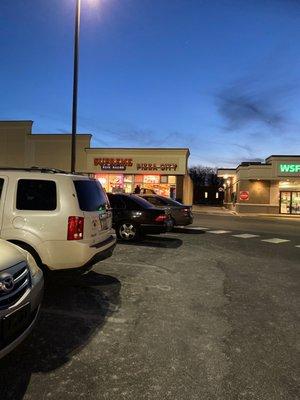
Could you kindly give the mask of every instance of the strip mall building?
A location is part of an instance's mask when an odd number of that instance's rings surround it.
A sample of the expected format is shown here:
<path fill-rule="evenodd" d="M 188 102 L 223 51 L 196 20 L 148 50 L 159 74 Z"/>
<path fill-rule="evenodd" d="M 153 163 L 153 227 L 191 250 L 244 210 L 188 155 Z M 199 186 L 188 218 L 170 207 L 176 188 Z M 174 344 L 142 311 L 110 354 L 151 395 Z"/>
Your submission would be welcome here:
<path fill-rule="evenodd" d="M 122 191 L 128 193 L 132 193 L 137 185 L 142 189 L 150 189 L 159 194 L 176 198 L 187 204 L 192 204 L 193 185 L 188 173 L 188 165 L 189 149 L 183 148 L 90 148 L 92 134 L 81 134 L 77 136 L 76 159 L 76 171 L 80 173 L 93 174 L 102 184 L 108 192 Z M 32 121 L 0 121 L 0 167 L 17 167 L 21 168 L 35 166 L 60 169 L 70 171 L 71 134 L 32 134 Z"/>
<path fill-rule="evenodd" d="M 224 202 L 227 207 L 241 213 L 251 213 L 291 214 L 300 215 L 300 155 L 272 155 L 266 159 L 265 163 L 242 163 L 235 169 L 218 169 L 218 176 L 224 178 L 225 198 Z"/>

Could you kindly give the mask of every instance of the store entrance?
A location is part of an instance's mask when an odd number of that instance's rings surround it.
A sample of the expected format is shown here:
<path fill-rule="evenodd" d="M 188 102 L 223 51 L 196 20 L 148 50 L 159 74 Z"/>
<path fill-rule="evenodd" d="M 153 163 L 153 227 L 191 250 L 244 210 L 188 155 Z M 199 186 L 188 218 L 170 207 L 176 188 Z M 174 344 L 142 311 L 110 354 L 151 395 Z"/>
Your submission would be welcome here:
<path fill-rule="evenodd" d="M 280 194 L 280 213 L 283 214 L 300 214 L 300 191 L 281 191 Z"/>

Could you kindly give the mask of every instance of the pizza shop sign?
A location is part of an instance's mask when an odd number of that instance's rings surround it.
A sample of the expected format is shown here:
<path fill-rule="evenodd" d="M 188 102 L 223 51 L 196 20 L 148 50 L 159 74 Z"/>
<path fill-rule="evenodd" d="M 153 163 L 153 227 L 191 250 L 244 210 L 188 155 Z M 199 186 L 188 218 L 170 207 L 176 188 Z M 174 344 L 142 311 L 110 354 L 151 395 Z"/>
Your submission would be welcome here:
<path fill-rule="evenodd" d="M 94 158 L 94 166 L 100 166 L 101 170 L 112 171 L 116 170 L 121 171 L 125 171 L 127 167 L 134 167 L 133 158 Z M 178 166 L 177 164 L 173 163 L 136 163 L 136 167 L 137 171 L 160 171 L 164 172 L 171 171 L 176 171 Z"/>
<path fill-rule="evenodd" d="M 137 170 L 148 171 L 176 171 L 177 169 L 177 164 L 169 163 L 138 163 L 137 166 Z"/>
<path fill-rule="evenodd" d="M 102 171 L 103 170 L 126 170 L 126 166 L 131 167 L 133 166 L 133 160 L 130 158 L 124 159 L 126 158 L 94 158 L 94 166 L 100 166 Z"/>

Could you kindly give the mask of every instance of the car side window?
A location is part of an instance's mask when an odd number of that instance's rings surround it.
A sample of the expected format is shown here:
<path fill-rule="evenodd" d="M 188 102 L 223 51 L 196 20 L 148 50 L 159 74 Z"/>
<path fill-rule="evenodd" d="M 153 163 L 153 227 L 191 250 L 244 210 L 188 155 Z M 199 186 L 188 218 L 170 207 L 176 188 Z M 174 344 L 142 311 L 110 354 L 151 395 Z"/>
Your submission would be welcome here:
<path fill-rule="evenodd" d="M 175 202 L 175 201 L 170 200 L 166 199 L 165 204 L 169 206 L 180 206 L 180 204 Z"/>
<path fill-rule="evenodd" d="M 149 197 L 145 199 L 148 201 L 152 204 L 156 206 L 162 206 L 166 204 L 161 200 L 161 199 L 157 197 L 153 197 L 149 196 Z"/>
<path fill-rule="evenodd" d="M 143 208 L 138 202 L 133 199 L 129 197 L 125 197 L 124 200 L 125 204 L 125 208 L 129 210 L 143 210 Z"/>
<path fill-rule="evenodd" d="M 149 196 L 150 197 L 146 196 L 141 197 L 152 204 L 156 204 L 155 203 L 153 200 L 153 198 L 152 198 Z"/>
<path fill-rule="evenodd" d="M 109 197 L 112 208 L 119 209 L 125 209 L 126 207 L 126 206 L 124 202 L 120 196 L 114 195 Z"/>
<path fill-rule="evenodd" d="M 19 210 L 54 211 L 57 206 L 57 196 L 56 183 L 53 181 L 41 180 L 23 179 L 18 180 L 17 196 L 16 207 Z"/>

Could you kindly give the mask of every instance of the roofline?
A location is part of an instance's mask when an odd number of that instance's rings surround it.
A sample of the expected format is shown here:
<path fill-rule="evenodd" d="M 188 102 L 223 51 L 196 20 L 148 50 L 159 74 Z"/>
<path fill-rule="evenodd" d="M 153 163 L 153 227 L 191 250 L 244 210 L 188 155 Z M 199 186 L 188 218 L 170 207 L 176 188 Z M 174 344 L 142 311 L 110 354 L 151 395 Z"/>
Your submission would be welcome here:
<path fill-rule="evenodd" d="M 217 168 L 217 171 L 222 170 L 230 170 L 235 171 L 239 168 L 241 167 L 243 168 L 251 166 L 264 166 L 270 165 L 268 161 L 272 158 L 300 158 L 300 155 L 298 154 L 296 155 L 272 155 L 265 159 L 266 162 L 264 163 L 262 162 L 257 164 L 253 164 L 251 165 L 251 161 L 249 161 L 249 165 L 242 165 L 243 161 L 242 161 L 238 164 L 236 168 L 228 168 L 224 167 L 220 168 Z M 245 163 L 247 163 L 246 161 Z"/>
<path fill-rule="evenodd" d="M 119 149 L 136 150 L 142 149 L 149 150 L 189 150 L 189 148 L 173 147 L 136 147 L 94 147 L 91 149 Z"/>
<path fill-rule="evenodd" d="M 4 122 L 3 123 L 11 122 L 20 123 L 29 122 L 33 123 L 33 120 L 0 120 L 0 123 Z"/>
<path fill-rule="evenodd" d="M 85 149 L 89 150 L 129 150 L 133 151 L 140 150 L 149 150 L 158 151 L 162 150 L 173 151 L 183 150 L 188 152 L 188 155 L 190 155 L 190 151 L 189 148 L 165 148 L 167 147 L 162 148 L 140 147 L 92 147 L 88 148 Z"/>
<path fill-rule="evenodd" d="M 32 125 L 34 122 L 33 120 L 0 120 L 0 125 L 3 124 L 13 124 L 17 125 L 30 124 Z"/>
<path fill-rule="evenodd" d="M 270 158 L 288 158 L 286 157 L 292 158 L 297 157 L 295 158 L 300 158 L 300 157 L 299 153 L 298 155 L 272 155 L 267 158 L 266 159 L 267 162 Z"/>
<path fill-rule="evenodd" d="M 31 136 L 44 136 L 42 137 L 49 136 L 67 136 L 69 137 L 73 135 L 70 133 L 32 133 L 28 135 Z M 78 136 L 85 136 L 92 137 L 92 134 L 87 134 L 79 133 L 75 135 Z"/>

